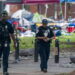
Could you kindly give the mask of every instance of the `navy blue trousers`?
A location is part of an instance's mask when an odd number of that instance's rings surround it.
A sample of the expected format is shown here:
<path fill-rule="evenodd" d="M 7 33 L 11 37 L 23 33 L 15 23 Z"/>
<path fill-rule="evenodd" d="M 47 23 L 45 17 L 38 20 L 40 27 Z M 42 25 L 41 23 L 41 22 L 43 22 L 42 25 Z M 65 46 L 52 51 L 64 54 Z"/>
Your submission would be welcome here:
<path fill-rule="evenodd" d="M 39 53 L 41 62 L 40 67 L 42 69 L 47 69 L 48 67 L 48 65 L 47 65 L 50 53 L 50 44 L 45 45 L 41 44 L 39 46 Z"/>
<path fill-rule="evenodd" d="M 7 72 L 8 70 L 8 59 L 10 51 L 10 44 L 7 44 L 6 48 L 5 45 L 6 44 L 0 44 L 0 59 L 3 54 L 3 72 Z"/>

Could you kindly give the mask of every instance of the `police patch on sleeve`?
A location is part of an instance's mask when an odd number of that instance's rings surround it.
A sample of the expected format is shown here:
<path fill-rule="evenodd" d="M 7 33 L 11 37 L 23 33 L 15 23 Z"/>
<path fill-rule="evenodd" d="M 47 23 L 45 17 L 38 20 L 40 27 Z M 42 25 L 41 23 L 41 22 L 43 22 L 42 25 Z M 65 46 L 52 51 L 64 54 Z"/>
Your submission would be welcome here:
<path fill-rule="evenodd" d="M 48 33 L 50 33 L 50 30 L 48 28 Z"/>
<path fill-rule="evenodd" d="M 39 31 L 39 29 L 37 29 L 36 32 L 37 34 Z"/>

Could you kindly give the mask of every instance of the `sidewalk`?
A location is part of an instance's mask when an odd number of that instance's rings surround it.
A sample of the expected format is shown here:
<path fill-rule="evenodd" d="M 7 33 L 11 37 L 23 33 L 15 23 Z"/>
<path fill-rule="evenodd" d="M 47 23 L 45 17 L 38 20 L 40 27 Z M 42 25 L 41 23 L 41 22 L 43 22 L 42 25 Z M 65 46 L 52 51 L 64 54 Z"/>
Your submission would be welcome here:
<path fill-rule="evenodd" d="M 17 64 L 13 64 L 14 59 L 12 58 L 14 57 L 10 57 L 9 64 L 9 71 L 10 75 L 53 75 L 63 73 L 73 72 L 71 71 L 75 70 L 75 65 L 73 64 L 69 64 L 69 58 L 61 58 L 59 64 L 55 64 L 54 62 L 54 58 L 50 58 L 49 60 L 48 67 L 48 73 L 44 73 L 40 71 L 40 66 L 39 68 L 40 64 L 40 60 L 39 62 L 34 62 L 33 57 L 23 58 L 21 58 L 21 61 Z M 2 75 L 1 72 L 2 74 L 2 69 L 0 69 L 0 75 Z"/>

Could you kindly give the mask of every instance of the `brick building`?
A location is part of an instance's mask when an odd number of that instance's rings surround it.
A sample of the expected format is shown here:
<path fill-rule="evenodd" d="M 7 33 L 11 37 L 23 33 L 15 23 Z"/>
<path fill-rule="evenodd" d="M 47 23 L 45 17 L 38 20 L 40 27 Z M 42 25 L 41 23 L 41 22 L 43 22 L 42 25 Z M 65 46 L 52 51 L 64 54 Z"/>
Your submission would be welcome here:
<path fill-rule="evenodd" d="M 33 13 L 38 12 L 39 12 L 39 13 L 44 15 L 45 13 L 45 5 L 41 4 L 42 5 L 24 5 L 25 9 L 26 9 Z M 67 9 L 66 12 L 66 17 L 68 18 L 70 15 L 73 19 L 75 16 L 75 4 L 71 4 L 69 5 L 68 3 L 66 9 Z M 48 4 L 48 6 L 47 17 L 51 17 L 55 15 L 55 4 L 53 2 L 52 4 Z M 22 9 L 22 5 L 18 4 L 14 5 L 11 5 L 10 8 L 11 13 L 13 13 L 20 9 Z M 59 20 L 61 17 L 61 13 L 60 15 L 61 9 L 60 8 L 60 4 L 58 3 L 56 8 L 57 12 L 57 16 Z M 64 9 L 65 11 L 65 4 L 62 4 L 62 13 L 64 17 L 64 11 L 65 13 Z"/>

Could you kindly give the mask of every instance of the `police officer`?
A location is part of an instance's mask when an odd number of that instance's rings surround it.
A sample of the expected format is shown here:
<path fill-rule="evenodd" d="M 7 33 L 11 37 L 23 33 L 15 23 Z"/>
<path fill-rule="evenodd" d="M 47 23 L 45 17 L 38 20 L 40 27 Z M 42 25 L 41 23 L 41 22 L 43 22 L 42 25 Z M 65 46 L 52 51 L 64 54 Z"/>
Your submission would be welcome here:
<path fill-rule="evenodd" d="M 14 30 L 12 26 L 9 22 L 7 22 L 8 17 L 8 13 L 5 11 L 4 10 L 1 14 L 0 27 L 0 59 L 3 54 L 3 75 L 9 75 L 8 70 L 8 59 L 10 51 L 10 41 L 11 43 L 10 37 L 11 37 L 14 43 L 14 47 L 16 47 L 16 43 L 14 34 Z"/>
<path fill-rule="evenodd" d="M 48 69 L 47 65 L 50 53 L 50 46 L 51 40 L 54 35 L 52 30 L 47 26 L 48 22 L 46 19 L 43 19 L 42 22 L 42 26 L 39 27 L 36 32 L 36 38 L 38 39 L 39 51 L 40 58 L 41 62 L 40 66 L 41 70 L 42 71 L 46 73 L 47 71 L 47 67 Z"/>

